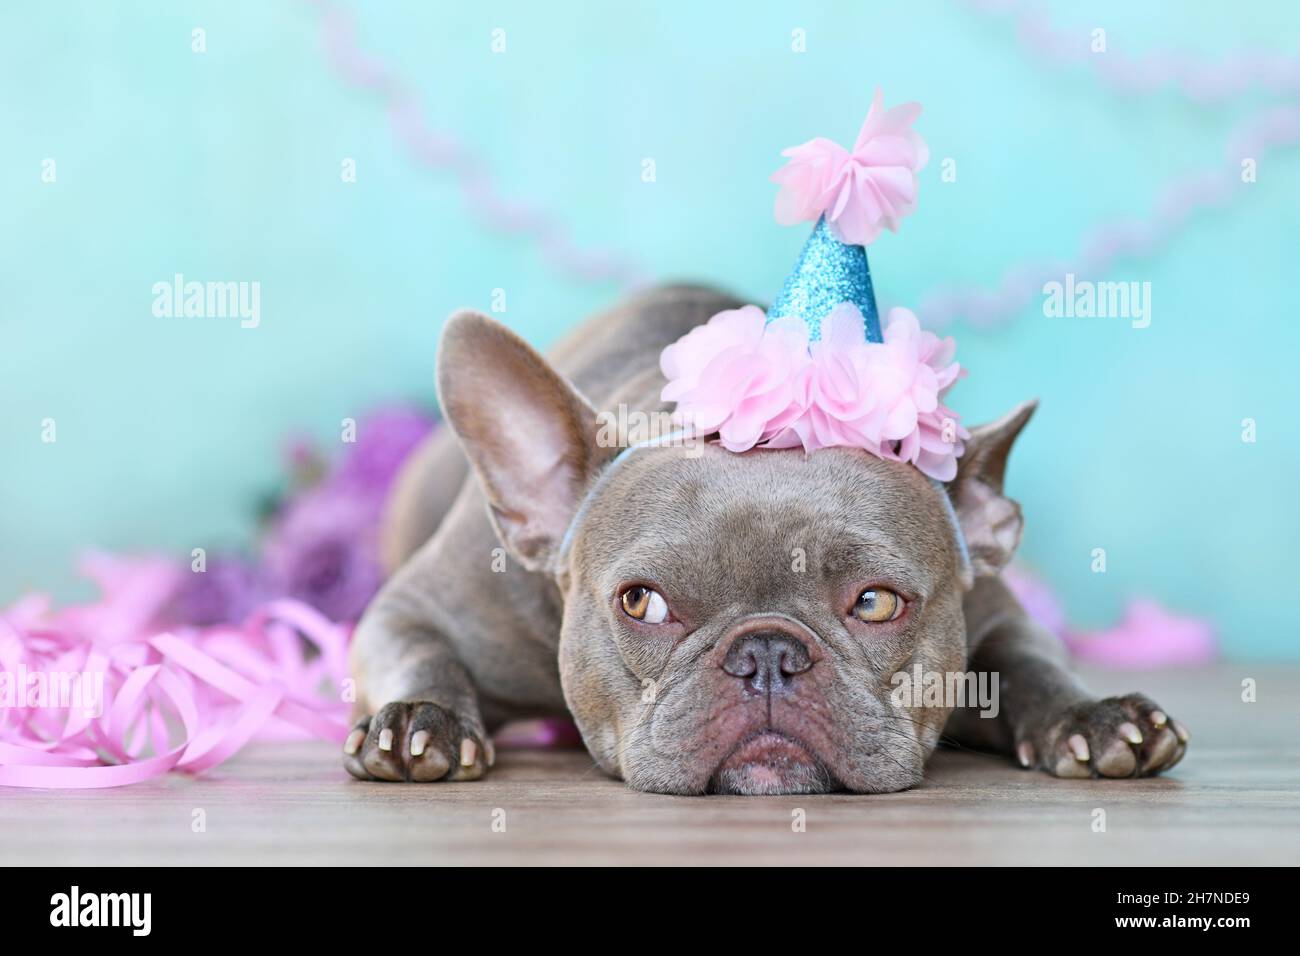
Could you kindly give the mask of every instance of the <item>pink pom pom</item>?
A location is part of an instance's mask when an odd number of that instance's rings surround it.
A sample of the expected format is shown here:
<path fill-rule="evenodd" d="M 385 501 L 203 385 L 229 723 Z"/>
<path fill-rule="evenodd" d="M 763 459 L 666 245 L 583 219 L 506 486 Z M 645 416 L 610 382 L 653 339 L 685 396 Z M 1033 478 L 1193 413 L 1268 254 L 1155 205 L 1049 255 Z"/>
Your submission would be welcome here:
<path fill-rule="evenodd" d="M 926 165 L 929 155 L 925 142 L 910 126 L 920 114 L 920 104 L 908 103 L 885 111 L 881 91 L 877 89 L 869 113 L 851 151 L 823 137 L 782 151 L 788 162 L 770 178 L 782 186 L 775 203 L 775 217 L 783 226 L 826 217 L 839 241 L 863 246 L 874 242 L 884 227 L 897 232 L 898 221 L 915 210 L 918 191 L 917 173 Z"/>
<path fill-rule="evenodd" d="M 758 446 L 777 448 L 802 447 L 807 451 L 836 446 L 860 447 L 879 457 L 911 463 L 928 476 L 943 481 L 952 480 L 968 433 L 940 400 L 963 373 L 953 360 L 954 343 L 921 329 L 914 314 L 904 308 L 891 310 L 883 344 L 867 342 L 862 314 L 855 306 L 844 302 L 823 319 L 821 340 L 809 346 L 802 322 L 791 316 L 766 325 L 763 311 L 753 306 L 722 312 L 663 350 L 660 366 L 668 381 L 660 397 L 677 403 L 676 415 L 699 435 L 718 432 L 720 444 L 734 452 Z"/>

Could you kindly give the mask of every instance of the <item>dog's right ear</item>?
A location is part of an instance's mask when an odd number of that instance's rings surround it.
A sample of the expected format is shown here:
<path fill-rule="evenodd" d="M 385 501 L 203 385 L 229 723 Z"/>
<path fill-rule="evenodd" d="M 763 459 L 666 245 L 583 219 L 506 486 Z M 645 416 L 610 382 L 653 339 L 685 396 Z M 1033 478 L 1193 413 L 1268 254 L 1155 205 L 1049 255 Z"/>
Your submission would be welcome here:
<path fill-rule="evenodd" d="M 597 414 L 590 404 L 526 342 L 499 323 L 477 312 L 463 311 L 452 316 L 443 330 L 437 364 L 438 395 L 443 414 L 459 438 L 485 493 L 493 525 L 506 548 L 529 570 L 553 570 L 561 539 L 603 457 L 597 442 Z"/>

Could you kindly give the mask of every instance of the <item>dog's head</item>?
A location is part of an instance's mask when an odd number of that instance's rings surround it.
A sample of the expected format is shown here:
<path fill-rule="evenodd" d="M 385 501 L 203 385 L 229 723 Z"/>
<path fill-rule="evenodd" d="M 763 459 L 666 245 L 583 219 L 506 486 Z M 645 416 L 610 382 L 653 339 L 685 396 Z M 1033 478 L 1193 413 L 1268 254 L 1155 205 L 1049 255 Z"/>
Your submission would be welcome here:
<path fill-rule="evenodd" d="M 917 693 L 899 699 L 899 673 L 952 674 L 964 671 L 966 646 L 961 598 L 976 576 L 996 573 L 1010 558 L 1022 530 L 1019 508 L 1002 494 L 1003 469 L 1012 442 L 1034 409 L 1030 403 L 972 434 L 957 477 L 947 488 L 933 483 L 909 465 L 884 461 L 858 449 L 759 450 L 737 455 L 716 447 L 603 447 L 597 411 L 524 341 L 486 317 L 464 313 L 448 323 L 439 359 L 439 388 L 445 414 L 459 436 L 482 485 L 498 535 L 513 556 L 531 570 L 553 575 L 565 601 L 559 660 L 565 696 L 590 750 L 603 767 L 639 789 L 670 793 L 880 792 L 917 784 L 951 709 Z"/>

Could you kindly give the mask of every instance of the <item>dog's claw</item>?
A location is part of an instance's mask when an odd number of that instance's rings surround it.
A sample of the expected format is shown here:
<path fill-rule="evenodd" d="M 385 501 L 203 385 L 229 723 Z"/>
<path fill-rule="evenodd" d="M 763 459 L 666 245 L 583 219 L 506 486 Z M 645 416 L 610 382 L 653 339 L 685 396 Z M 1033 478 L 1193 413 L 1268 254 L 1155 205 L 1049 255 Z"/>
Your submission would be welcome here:
<path fill-rule="evenodd" d="M 1033 744 L 1027 741 L 1024 741 L 1017 745 L 1017 758 L 1021 766 L 1027 769 L 1032 767 L 1036 762 L 1036 756 Z"/>
<path fill-rule="evenodd" d="M 1080 734 L 1074 734 L 1068 738 L 1067 743 L 1076 760 L 1085 763 L 1089 761 L 1090 755 L 1087 740 Z"/>
<path fill-rule="evenodd" d="M 1117 729 L 1121 736 L 1131 744 L 1136 745 L 1143 743 L 1143 737 L 1136 725 L 1130 722 L 1124 722 Z"/>

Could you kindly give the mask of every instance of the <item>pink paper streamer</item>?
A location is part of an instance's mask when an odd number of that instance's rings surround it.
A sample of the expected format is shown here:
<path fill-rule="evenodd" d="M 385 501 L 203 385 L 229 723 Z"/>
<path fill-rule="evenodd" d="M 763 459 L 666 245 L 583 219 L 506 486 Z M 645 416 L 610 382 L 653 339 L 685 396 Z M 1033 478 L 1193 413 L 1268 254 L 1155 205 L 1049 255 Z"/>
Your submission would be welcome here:
<path fill-rule="evenodd" d="M 1109 48 L 1102 54 L 1092 53 L 1091 29 L 1054 30 L 1040 8 L 1020 0 L 967 0 L 967 5 L 978 12 L 1013 16 L 1020 41 L 1033 56 L 1057 64 L 1089 64 L 1103 81 L 1123 94 L 1154 94 L 1169 89 L 1195 102 L 1218 103 L 1256 90 L 1288 98 L 1300 95 L 1300 59 L 1265 49 L 1243 50 L 1213 62 L 1202 56 L 1175 51 L 1159 52 L 1134 58 Z"/>
<path fill-rule="evenodd" d="M 610 251 L 579 251 L 560 220 L 537 207 L 504 199 L 480 160 L 459 140 L 428 127 L 417 94 L 380 60 L 364 52 L 357 43 L 355 25 L 349 14 L 327 0 L 310 0 L 321 13 L 321 37 L 326 56 L 334 70 L 348 83 L 379 96 L 386 106 L 392 130 L 417 162 L 429 168 L 445 170 L 455 175 L 472 214 L 492 230 L 531 239 L 539 244 L 543 255 L 561 273 L 583 282 L 612 282 L 630 290 L 649 281 L 637 266 Z"/>
<path fill-rule="evenodd" d="M 201 772 L 224 762 L 251 740 L 321 738 L 340 742 L 346 733 L 348 705 L 343 699 L 349 627 L 332 623 L 304 603 L 287 600 L 269 602 L 241 626 L 185 627 L 157 631 L 152 624 L 175 586 L 177 571 L 166 562 L 132 561 L 96 555 L 84 565 L 105 592 L 101 601 L 55 612 L 41 595 L 27 596 L 0 615 L 0 673 L 9 675 L 14 699 L 0 707 L 0 785 L 51 788 L 102 788 L 142 782 L 174 770 Z M 77 675 L 84 693 L 75 701 L 48 692 L 58 675 Z M 45 680 L 46 694 L 41 696 L 33 679 L 18 681 L 29 674 Z M 86 689 L 102 678 L 102 695 Z"/>

